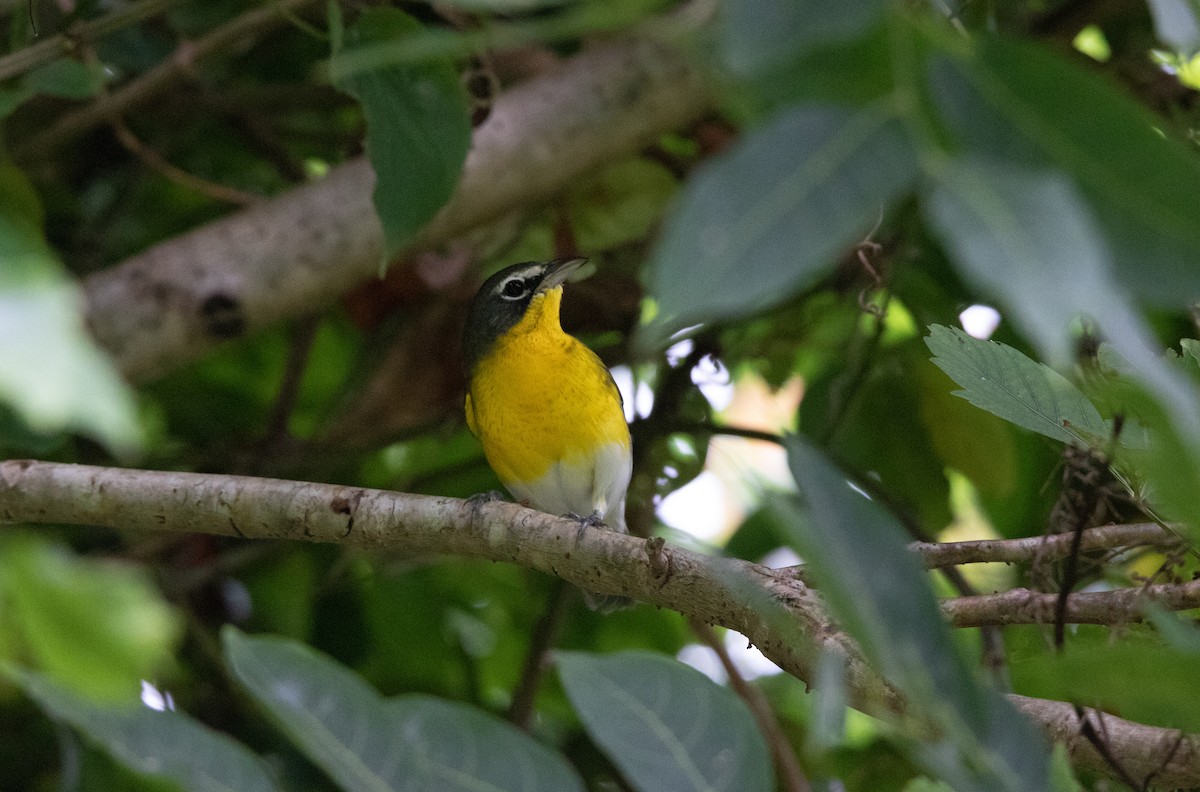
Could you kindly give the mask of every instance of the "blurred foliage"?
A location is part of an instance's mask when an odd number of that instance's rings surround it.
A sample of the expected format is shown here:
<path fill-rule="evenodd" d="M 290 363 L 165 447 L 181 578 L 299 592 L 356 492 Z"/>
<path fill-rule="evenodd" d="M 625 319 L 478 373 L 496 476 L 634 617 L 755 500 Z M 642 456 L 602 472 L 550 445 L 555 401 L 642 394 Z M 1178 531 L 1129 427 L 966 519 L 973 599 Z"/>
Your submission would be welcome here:
<path fill-rule="evenodd" d="M 925 741 L 911 719 L 887 724 L 849 710 L 837 658 L 820 658 L 813 692 L 784 674 L 754 680 L 815 788 L 860 790 L 1075 789 L 1063 755 L 1042 745 L 979 670 L 979 642 L 943 626 L 926 575 L 902 551 L 908 537 L 934 538 L 951 524 L 976 536 L 1027 537 L 1057 529 L 1081 497 L 1113 520 L 1179 519 L 1186 536 L 1200 536 L 1200 376 L 1195 307 L 1200 296 L 1200 103 L 1191 82 L 1200 26 L 1191 0 L 978 3 L 602 0 L 303 3 L 183 69 L 113 122 L 99 114 L 72 140 L 52 138 L 97 102 L 154 74 L 255 9 L 225 0 L 171 3 L 170 10 L 77 42 L 69 56 L 26 59 L 39 42 L 114 12 L 103 2 L 0 4 L 0 177 L 0 457 L 291 477 L 462 497 L 500 487 L 462 421 L 458 331 L 469 295 L 485 274 L 515 260 L 585 254 L 597 274 L 569 287 L 563 320 L 654 399 L 633 399 L 636 466 L 628 521 L 637 530 L 679 536 L 656 517 L 661 500 L 723 462 L 708 446 L 716 432 L 789 428 L 794 491 L 762 500 L 764 475 L 745 474 L 746 516 L 709 551 L 758 562 L 788 546 L 802 553 L 834 613 L 943 741 Z M 3 789 L 346 789 L 515 787 L 518 768 L 548 789 L 667 789 L 689 777 L 719 789 L 771 789 L 766 748 L 741 700 L 669 658 L 700 641 L 682 616 L 645 607 L 599 617 L 545 576 L 496 563 L 317 547 L 42 526 L 39 531 L 0 527 L 0 784 Z M 132 254 L 235 210 L 237 201 L 286 193 L 365 151 L 379 175 L 375 201 L 394 251 L 451 195 L 470 139 L 493 94 L 605 36 L 639 32 L 681 48 L 709 75 L 720 111 L 603 167 L 540 206 L 525 207 L 449 249 L 418 254 L 317 314 L 240 339 L 155 381 L 130 387 L 85 333 L 78 282 Z M 1095 705 L 1156 726 L 1199 731 L 1195 614 L 1155 613 L 1148 624 L 1070 629 L 1060 652 L 1046 626 L 1005 628 L 1002 649 L 1013 691 Z M 1182 583 L 1198 572 L 1193 554 L 1128 553 L 1082 560 L 1076 587 Z M 736 399 L 753 387 L 794 398 L 784 422 L 757 421 Z M 978 303 L 999 309 L 1000 326 L 987 342 L 958 329 L 962 310 Z M 558 667 L 528 693 L 527 656 L 549 630 Z M 1081 489 L 1068 461 L 1083 448 L 1116 477 Z M 1012 578 L 1029 587 L 1063 585 L 1062 566 L 1019 564 Z M 722 410 L 697 382 L 728 376 L 736 402 Z M 499 719 L 527 704 L 533 712 L 524 733 Z M 1088 776 L 1083 788 L 1115 788 Z"/>

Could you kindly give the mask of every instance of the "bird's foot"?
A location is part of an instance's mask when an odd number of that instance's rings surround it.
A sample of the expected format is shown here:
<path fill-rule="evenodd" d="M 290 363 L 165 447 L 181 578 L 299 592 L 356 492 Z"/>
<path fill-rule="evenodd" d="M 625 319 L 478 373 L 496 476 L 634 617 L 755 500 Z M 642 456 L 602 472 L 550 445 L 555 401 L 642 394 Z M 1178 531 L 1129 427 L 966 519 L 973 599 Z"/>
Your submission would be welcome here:
<path fill-rule="evenodd" d="M 573 512 L 568 512 L 564 517 L 578 522 L 579 524 L 577 535 L 577 541 L 581 540 L 588 528 L 603 527 L 607 527 L 598 511 L 596 511 L 585 517 L 583 517 Z"/>
<path fill-rule="evenodd" d="M 476 510 L 483 505 L 492 502 L 504 500 L 504 495 L 499 491 L 492 490 L 474 494 L 465 499 L 471 508 Z"/>

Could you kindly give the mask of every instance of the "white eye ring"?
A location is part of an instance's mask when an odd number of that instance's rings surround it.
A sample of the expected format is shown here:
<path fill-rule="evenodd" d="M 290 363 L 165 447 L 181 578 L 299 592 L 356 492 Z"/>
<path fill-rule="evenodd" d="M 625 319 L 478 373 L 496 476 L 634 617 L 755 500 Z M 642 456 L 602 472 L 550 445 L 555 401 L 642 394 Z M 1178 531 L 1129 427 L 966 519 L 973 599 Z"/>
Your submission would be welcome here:
<path fill-rule="evenodd" d="M 497 292 L 502 299 L 513 301 L 521 299 L 526 295 L 528 291 L 525 285 L 525 278 L 522 276 L 514 276 L 505 280 L 499 287 Z M 514 284 L 518 284 L 519 291 L 510 291 L 510 287 Z"/>

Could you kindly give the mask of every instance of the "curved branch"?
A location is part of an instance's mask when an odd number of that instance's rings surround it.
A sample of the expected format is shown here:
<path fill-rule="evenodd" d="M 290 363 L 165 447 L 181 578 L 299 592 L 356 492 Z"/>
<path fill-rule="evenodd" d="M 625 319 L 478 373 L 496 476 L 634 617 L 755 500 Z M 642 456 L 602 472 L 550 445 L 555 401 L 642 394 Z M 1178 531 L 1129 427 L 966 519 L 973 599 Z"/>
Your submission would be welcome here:
<path fill-rule="evenodd" d="M 287 539 L 406 551 L 412 555 L 445 554 L 507 562 L 544 572 L 600 594 L 619 593 L 742 633 L 778 665 L 799 679 L 808 679 L 817 650 L 839 652 L 847 658 L 847 684 L 855 707 L 876 714 L 902 711 L 902 700 L 866 665 L 852 640 L 831 622 L 815 592 L 758 564 L 706 555 L 601 529 L 581 531 L 579 522 L 499 501 L 476 504 L 455 498 L 426 496 L 344 486 L 241 476 L 134 470 L 30 461 L 0 461 L 0 522 L 85 524 L 124 530 L 194 532 L 254 539 Z"/>
<path fill-rule="evenodd" d="M 382 234 L 370 199 L 375 175 L 362 158 L 335 168 L 322 181 L 296 189 L 158 245 L 86 280 L 88 326 L 128 377 L 145 380 L 196 357 L 223 340 L 284 319 L 319 310 L 377 271 L 382 253 Z M 437 245 L 522 206 L 546 201 L 582 174 L 708 112 L 712 102 L 700 74 L 676 52 L 651 40 L 637 39 L 596 48 L 567 61 L 554 72 L 519 85 L 498 98 L 487 122 L 477 129 L 455 196 L 412 243 L 414 247 Z"/>
<path fill-rule="evenodd" d="M 1110 591 L 1073 593 L 1067 597 L 1064 623 L 1115 625 L 1143 621 L 1146 606 L 1152 603 L 1169 610 L 1185 610 L 1200 607 L 1200 579 L 1180 584 L 1163 584 Z M 1059 593 L 1036 593 L 1023 587 L 1000 593 L 956 598 L 941 602 L 943 612 L 955 627 L 973 627 L 985 625 L 1053 624 Z"/>
<path fill-rule="evenodd" d="M 918 542 L 910 544 L 910 549 L 919 554 L 929 569 L 969 563 L 1000 562 L 1012 563 L 1029 562 L 1039 559 L 1049 561 L 1065 557 L 1071 550 L 1072 534 L 1064 533 L 1004 540 L 983 540 L 946 543 Z M 1138 546 L 1162 548 L 1174 548 L 1184 543 L 1178 535 L 1156 523 L 1135 523 L 1137 524 L 1110 525 L 1087 529 L 1081 533 L 1080 552 Z"/>
<path fill-rule="evenodd" d="M 229 536 L 317 541 L 405 551 L 414 554 L 447 554 L 504 561 L 549 573 L 599 593 L 619 593 L 742 633 L 783 669 L 802 680 L 810 679 L 816 650 L 833 650 L 846 657 L 848 695 L 854 707 L 879 716 L 903 712 L 903 701 L 865 663 L 851 639 L 830 621 L 817 595 L 787 573 L 738 560 L 707 556 L 662 543 L 596 529 L 580 532 L 579 523 L 498 501 L 476 505 L 458 499 L 415 495 L 333 485 L 232 476 L 130 470 L 27 461 L 0 461 L 0 522 L 88 524 L 126 530 L 198 532 Z M 1170 788 L 1200 786 L 1200 737 L 1103 716 L 1103 729 L 1112 750 L 1130 758 L 1130 772 L 1154 776 L 1155 783 Z M 1071 704 L 1014 696 L 1011 700 L 1053 737 L 1066 743 L 1077 766 L 1103 773 L 1110 770 L 1095 749 L 1086 744 Z"/>

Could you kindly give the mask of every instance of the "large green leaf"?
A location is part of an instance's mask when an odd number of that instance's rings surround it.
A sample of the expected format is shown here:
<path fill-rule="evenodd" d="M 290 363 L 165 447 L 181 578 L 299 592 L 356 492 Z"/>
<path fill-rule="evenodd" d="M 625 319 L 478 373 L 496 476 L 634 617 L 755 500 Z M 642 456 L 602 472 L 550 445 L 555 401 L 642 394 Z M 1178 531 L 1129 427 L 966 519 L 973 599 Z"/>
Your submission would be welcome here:
<path fill-rule="evenodd" d="M 933 354 L 933 362 L 964 389 L 954 393 L 980 408 L 1022 427 L 1063 442 L 1077 442 L 1087 446 L 1107 441 L 1111 430 L 1096 408 L 1078 388 L 1052 368 L 1036 362 L 1012 347 L 993 341 L 974 338 L 958 328 L 933 325 L 925 342 Z"/>
<path fill-rule="evenodd" d="M 971 155 L 1041 167 L 1052 165 L 1077 183 L 1099 212 L 1113 257 L 1116 278 L 1139 294 L 1180 306 L 1200 297 L 1200 269 L 1193 264 L 1200 255 L 1200 158 L 1179 142 L 1158 132 L 1159 120 L 1098 76 L 1037 45 L 981 36 L 968 55 L 953 58 L 944 54 L 932 59 L 929 72 L 931 89 L 943 121 Z"/>
<path fill-rule="evenodd" d="M 792 528 L 793 539 L 835 617 L 856 638 L 871 662 L 905 694 L 914 711 L 936 723 L 941 739 L 912 745 L 913 757 L 959 792 L 1048 789 L 1050 762 L 1046 742 L 1001 695 L 982 686 L 959 653 L 918 560 L 906 548 L 907 539 L 897 522 L 877 505 L 853 491 L 847 481 L 815 451 L 793 436 L 787 440 L 790 468 L 809 508 L 803 513 L 791 499 L 778 498 L 774 505 Z"/>
<path fill-rule="evenodd" d="M 759 73 L 790 60 L 811 49 L 856 38 L 866 33 L 882 14 L 886 4 L 880 0 L 864 0 L 849 4 L 835 0 L 731 0 L 720 5 L 719 45 L 723 61 L 732 72 L 743 76 Z"/>
<path fill-rule="evenodd" d="M 742 316 L 780 302 L 832 269 L 837 256 L 863 238 L 897 196 L 908 189 L 915 176 L 915 157 L 894 105 L 881 102 L 857 111 L 804 105 L 747 134 L 732 150 L 718 158 L 691 179 L 668 221 L 648 269 L 648 292 L 658 305 L 645 342 L 660 343 L 665 335 L 692 324 Z"/>
<path fill-rule="evenodd" d="M 1200 699 L 1200 660 L 1195 653 L 1130 640 L 1127 636 L 1122 643 L 1069 643 L 1062 655 L 1048 653 L 1010 663 L 1010 670 L 1015 691 L 1030 696 L 1070 701 L 1119 713 L 1125 718 L 1189 732 L 1200 732 L 1200 712 L 1194 704 Z"/>
<path fill-rule="evenodd" d="M 367 124 L 366 150 L 376 175 L 374 201 L 385 235 L 385 259 L 396 253 L 448 201 L 458 181 L 472 136 L 467 95 L 449 61 L 431 61 L 417 64 L 394 65 L 354 74 L 338 80 L 337 85 L 361 102 Z M 396 8 L 368 9 L 346 32 L 347 49 L 336 51 L 330 67 L 336 71 L 340 55 L 352 53 L 355 47 L 389 42 L 400 49 L 406 37 L 421 30 L 421 24 Z"/>
<path fill-rule="evenodd" d="M 278 789 L 265 764 L 243 745 L 222 734 L 213 731 L 187 716 L 170 710 L 157 711 L 136 703 L 106 707 L 97 705 L 51 682 L 48 678 L 30 673 L 9 674 L 31 698 L 56 719 L 69 724 L 127 768 L 140 774 L 173 781 L 178 789 L 188 792 L 272 792 Z"/>
<path fill-rule="evenodd" d="M 141 437 L 132 395 L 109 361 L 88 336 L 82 323 L 82 296 L 42 236 L 40 203 L 24 176 L 13 167 L 0 162 L 0 400 L 9 403 L 32 430 L 48 433 L 69 429 L 81 431 L 99 439 L 117 453 L 128 454 L 138 447 Z"/>
<path fill-rule="evenodd" d="M 226 659 L 237 681 L 269 713 L 282 732 L 346 791 L 433 790 L 472 792 L 583 792 L 583 784 L 564 760 L 509 724 L 467 706 L 423 696 L 409 696 L 385 700 L 353 673 L 302 644 L 278 638 L 248 637 L 229 627 L 222 634 Z"/>
<path fill-rule="evenodd" d="M 141 679 L 153 678 L 167 665 L 180 635 L 180 623 L 142 567 L 77 558 L 66 548 L 31 536 L 5 536 L 0 543 L 0 617 L 20 651 L 37 669 L 94 699 L 126 700 L 138 694 Z"/>
<path fill-rule="evenodd" d="M 1168 366 L 1126 290 L 1113 278 L 1110 253 L 1087 208 L 1069 181 L 1057 171 L 1020 167 L 1012 163 L 966 157 L 941 163 L 935 173 L 936 183 L 926 207 L 931 222 L 954 254 L 954 262 L 965 277 L 999 297 L 1006 311 L 1054 365 L 1067 365 L 1073 358 L 1072 318 L 1083 316 L 1096 323 L 1106 340 L 1125 357 L 1135 375 L 1155 393 L 1185 437 L 1200 439 L 1200 402 L 1193 386 Z"/>
<path fill-rule="evenodd" d="M 698 671 L 664 656 L 641 652 L 627 652 L 605 656 L 577 653 L 556 654 L 560 677 L 569 698 L 593 739 L 619 768 L 627 781 L 640 792 L 766 792 L 774 788 L 769 753 L 749 711 L 731 690 L 718 686 Z"/>
<path fill-rule="evenodd" d="M 950 522 L 949 485 L 944 470 L 946 463 L 937 453 L 931 441 L 931 433 L 917 420 L 897 420 L 895 416 L 914 416 L 920 413 L 919 381 L 913 369 L 929 363 L 923 358 L 924 348 L 916 337 L 887 348 L 887 365 L 871 367 L 854 386 L 852 398 L 846 395 L 846 371 L 840 368 L 807 381 L 798 416 L 798 427 L 801 434 L 836 450 L 838 461 L 850 469 L 868 473 L 881 491 L 896 508 L 915 515 L 925 525 L 945 525 Z"/>

